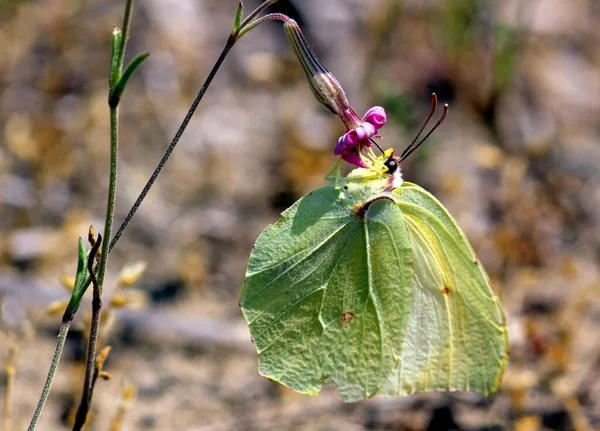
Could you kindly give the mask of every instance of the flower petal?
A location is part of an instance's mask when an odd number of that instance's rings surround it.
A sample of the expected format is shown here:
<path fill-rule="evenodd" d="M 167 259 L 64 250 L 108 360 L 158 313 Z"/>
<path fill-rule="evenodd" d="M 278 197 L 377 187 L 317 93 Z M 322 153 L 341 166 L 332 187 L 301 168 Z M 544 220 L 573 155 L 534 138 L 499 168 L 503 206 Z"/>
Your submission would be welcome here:
<path fill-rule="evenodd" d="M 387 121 L 387 117 L 384 108 L 380 106 L 374 106 L 368 110 L 363 118 L 364 121 L 369 123 L 373 125 L 377 129 L 381 128 Z"/>
<path fill-rule="evenodd" d="M 361 157 L 359 155 L 352 153 L 349 152 L 342 154 L 342 159 L 349 163 L 359 167 L 362 168 L 369 168 L 369 166 L 365 164 Z"/>
<path fill-rule="evenodd" d="M 359 127 L 352 130 L 356 130 L 356 134 L 358 141 L 363 142 L 361 141 L 366 141 L 377 133 L 377 128 L 376 130 L 375 126 L 368 122 L 363 122 L 363 124 Z"/>
<path fill-rule="evenodd" d="M 337 144 L 334 150 L 334 155 L 339 155 L 343 154 L 347 152 L 351 149 L 351 144 L 350 146 L 347 142 L 347 133 L 339 138 L 338 139 Z"/>

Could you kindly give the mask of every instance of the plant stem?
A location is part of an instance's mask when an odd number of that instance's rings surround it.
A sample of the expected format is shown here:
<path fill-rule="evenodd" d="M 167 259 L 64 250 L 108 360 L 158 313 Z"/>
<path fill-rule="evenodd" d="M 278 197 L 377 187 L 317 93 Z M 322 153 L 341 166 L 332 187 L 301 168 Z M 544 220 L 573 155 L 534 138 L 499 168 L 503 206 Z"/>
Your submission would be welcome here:
<path fill-rule="evenodd" d="M 279 1 L 280 0 L 269 0 L 265 1 L 260 5 L 244 19 L 242 23 L 240 28 L 243 29 L 249 25 L 258 15 L 270 6 Z"/>
<path fill-rule="evenodd" d="M 111 147 L 110 177 L 105 226 L 104 229 L 103 238 L 110 238 L 111 234 L 114 215 L 117 181 L 118 153 L 118 107 L 110 108 Z M 108 241 L 103 241 L 98 273 L 98 292 L 101 299 L 103 290 L 103 284 L 106 270 L 109 251 L 109 246 Z"/>
<path fill-rule="evenodd" d="M 255 9 L 243 22 L 240 31 L 237 35 L 231 35 L 228 39 L 221 53 L 195 98 L 185 117 L 168 147 L 155 168 L 151 176 L 111 240 L 109 244 L 108 253 L 112 251 L 152 187 L 175 148 L 188 125 L 196 109 L 228 54 L 238 40 L 248 32 L 244 30 L 246 26 L 252 25 L 253 29 L 252 21 L 257 15 L 269 6 L 280 0 L 268 0 Z M 85 284 L 87 287 L 91 282 L 91 278 L 88 278 Z M 125 32 L 123 37 L 125 41 Z"/>
<path fill-rule="evenodd" d="M 123 36 L 121 42 L 119 51 L 118 64 L 118 69 L 120 73 L 123 69 L 123 65 L 126 47 L 128 39 L 131 20 L 133 0 L 127 0 L 124 13 L 124 17 L 121 31 Z"/>
<path fill-rule="evenodd" d="M 64 346 L 71 322 L 70 320 L 64 320 L 61 324 L 53 357 L 41 395 L 27 431 L 33 431 L 35 428 L 39 420 L 49 394 L 58 365 Z"/>
<path fill-rule="evenodd" d="M 96 356 L 96 351 L 99 329 L 99 325 L 101 310 L 101 301 L 98 293 L 99 289 L 94 288 L 94 293 L 92 317 L 90 331 L 85 371 L 84 384 L 81 399 L 76 414 L 73 430 L 81 430 L 85 424 L 91 405 L 93 390 L 94 363 L 89 359 Z"/>
<path fill-rule="evenodd" d="M 237 33 L 232 33 L 228 39 L 221 53 L 195 98 L 185 117 L 177 131 L 173 139 L 141 192 L 125 218 L 117 230 L 109 245 L 108 252 L 112 251 L 148 193 L 168 160 L 188 125 L 196 109 L 228 54 L 236 42 L 240 40 L 249 30 L 245 30 L 246 27 L 255 28 L 252 24 L 256 17 L 267 8 L 280 0 L 267 0 L 260 5 L 244 19 Z M 125 31 L 123 34 L 123 41 L 127 40 Z M 92 280 L 88 280 L 88 284 Z"/>
<path fill-rule="evenodd" d="M 81 400 L 78 408 L 73 429 L 75 431 L 81 429 L 85 423 L 91 404 L 93 388 L 93 378 L 95 369 L 96 355 L 101 313 L 102 303 L 103 286 L 106 270 L 109 251 L 108 241 L 103 241 L 97 280 L 93 287 L 92 315 L 85 371 L 84 382 Z M 111 149 L 110 174 L 108 198 L 103 238 L 110 238 L 114 216 L 117 180 L 118 154 L 118 106 L 110 108 Z M 123 39 L 127 35 L 123 33 Z"/>
<path fill-rule="evenodd" d="M 72 431 L 79 431 L 84 426 L 90 409 L 94 386 L 94 378 L 97 346 L 99 335 L 103 288 L 109 252 L 109 243 L 107 239 L 111 237 L 116 195 L 118 163 L 119 123 L 118 112 L 118 101 L 113 105 L 110 100 L 112 87 L 109 91 L 110 131 L 111 152 L 110 159 L 110 172 L 109 187 L 106 213 L 102 248 L 97 279 L 93 284 L 92 318 L 91 322 L 82 395 Z M 121 76 L 131 20 L 133 0 L 126 0 L 122 29 L 122 37 L 120 45 L 117 55 L 117 73 Z M 90 259 L 90 276 L 93 276 L 92 261 Z"/>
<path fill-rule="evenodd" d="M 141 204 L 152 187 L 175 148 L 184 132 L 202 98 L 229 52 L 237 40 L 236 38 L 230 37 L 219 57 L 209 74 L 206 80 L 200 89 L 173 139 L 154 170 L 151 176 L 123 221 L 117 230 L 109 245 L 108 251 L 111 252 L 137 211 Z"/>
<path fill-rule="evenodd" d="M 83 394 L 77 415 L 80 416 L 79 409 L 89 408 L 93 388 L 92 384 L 95 364 L 97 337 L 101 308 L 102 290 L 108 255 L 117 243 L 161 172 L 176 146 L 190 121 L 204 95 L 232 47 L 243 36 L 238 33 L 229 37 L 220 55 L 199 91 L 173 139 L 132 207 L 109 243 L 114 215 L 114 204 L 116 191 L 118 139 L 118 110 L 116 106 L 111 108 L 111 176 L 104 234 L 105 241 L 102 245 L 102 254 L 98 274 L 98 285 L 94 290 L 93 309 Z M 46 382 L 28 431 L 33 431 L 38 422 L 50 390 L 70 325 L 70 320 L 62 323 L 59 334 L 59 338 Z M 127 0 L 126 5 L 122 31 L 123 36 L 119 52 L 119 70 L 122 70 L 123 61 L 131 20 L 132 0 Z M 279 0 L 267 0 L 251 13 L 242 23 L 240 30 L 249 24 L 258 14 Z M 84 285 L 86 289 L 93 280 L 89 276 Z M 84 424 L 78 425 L 77 420 L 73 430 L 80 429 Z"/>

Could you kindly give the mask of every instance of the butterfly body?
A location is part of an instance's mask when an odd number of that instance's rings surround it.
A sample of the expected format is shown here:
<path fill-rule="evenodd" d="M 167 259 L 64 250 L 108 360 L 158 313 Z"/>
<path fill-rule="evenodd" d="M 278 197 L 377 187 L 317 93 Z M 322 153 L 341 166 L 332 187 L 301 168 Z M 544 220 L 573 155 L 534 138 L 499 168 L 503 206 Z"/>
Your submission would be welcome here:
<path fill-rule="evenodd" d="M 339 182 L 336 187 L 346 191 L 340 195 L 341 199 L 349 198 L 356 208 L 361 208 L 365 205 L 375 200 L 379 197 L 383 198 L 387 197 L 392 199 L 392 191 L 401 186 L 403 181 L 398 157 L 393 157 L 393 148 L 382 154 L 381 159 L 387 161 L 381 166 L 386 166 L 387 170 L 386 173 L 374 168 L 366 169 L 355 169 Z"/>
<path fill-rule="evenodd" d="M 388 150 L 380 159 L 388 168 L 386 172 L 375 169 L 355 169 L 338 184 L 327 185 L 305 196 L 284 212 L 278 222 L 266 228 L 257 241 L 251 255 L 240 303 L 258 352 L 260 373 L 303 393 L 316 395 L 325 383 L 337 389 L 347 402 L 378 395 L 397 396 L 434 390 L 466 390 L 488 395 L 496 391 L 507 361 L 507 331 L 499 301 L 465 236 L 440 203 L 421 187 L 402 181 L 398 160 Z"/>

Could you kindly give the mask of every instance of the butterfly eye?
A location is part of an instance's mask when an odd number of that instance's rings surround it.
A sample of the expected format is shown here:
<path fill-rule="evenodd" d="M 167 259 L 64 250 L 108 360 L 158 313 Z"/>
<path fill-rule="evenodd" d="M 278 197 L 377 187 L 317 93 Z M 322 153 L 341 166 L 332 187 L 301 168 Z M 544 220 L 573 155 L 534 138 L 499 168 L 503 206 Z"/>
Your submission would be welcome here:
<path fill-rule="evenodd" d="M 391 157 L 384 163 L 388 170 L 388 174 L 393 174 L 398 168 L 398 162 L 392 157 Z"/>

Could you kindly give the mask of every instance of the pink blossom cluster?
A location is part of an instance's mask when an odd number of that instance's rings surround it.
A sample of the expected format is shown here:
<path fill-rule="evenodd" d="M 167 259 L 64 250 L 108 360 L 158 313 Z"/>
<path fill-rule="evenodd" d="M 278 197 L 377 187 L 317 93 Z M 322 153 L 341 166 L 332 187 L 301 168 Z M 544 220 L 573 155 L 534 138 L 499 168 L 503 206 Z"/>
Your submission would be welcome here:
<path fill-rule="evenodd" d="M 374 106 L 367 111 L 362 119 L 361 124 L 356 127 L 349 129 L 344 135 L 340 137 L 334 150 L 334 155 L 341 155 L 344 161 L 362 168 L 370 167 L 365 163 L 360 155 L 363 149 L 372 145 L 370 139 L 374 137 L 378 137 L 378 130 L 386 123 L 386 114 L 384 108 L 380 106 Z"/>

